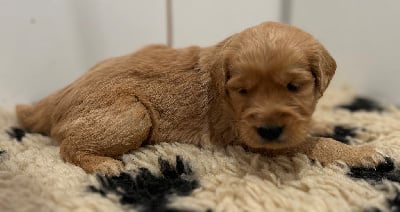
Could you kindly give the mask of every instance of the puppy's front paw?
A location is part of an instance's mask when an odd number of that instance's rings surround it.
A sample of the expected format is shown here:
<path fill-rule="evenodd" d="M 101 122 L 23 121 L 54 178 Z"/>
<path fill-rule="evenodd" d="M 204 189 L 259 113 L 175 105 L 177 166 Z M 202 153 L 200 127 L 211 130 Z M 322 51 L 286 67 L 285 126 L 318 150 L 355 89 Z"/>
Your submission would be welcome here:
<path fill-rule="evenodd" d="M 335 163 L 341 161 L 345 163 L 350 166 L 365 167 L 373 167 L 381 162 L 385 161 L 385 157 L 381 153 L 377 152 L 375 148 L 369 145 L 359 146 L 353 146 L 344 144 L 329 138 L 312 138 L 308 144 L 303 146 L 302 149 L 305 154 L 309 156 L 309 158 L 319 161 L 321 164 L 325 165 Z"/>
<path fill-rule="evenodd" d="M 376 150 L 374 146 L 368 145 L 364 145 L 362 146 L 351 146 L 350 149 L 351 147 L 352 156 L 348 157 L 345 157 L 341 160 L 344 162 L 348 165 L 354 167 L 374 167 L 380 163 L 384 162 L 385 160 L 385 156 Z"/>

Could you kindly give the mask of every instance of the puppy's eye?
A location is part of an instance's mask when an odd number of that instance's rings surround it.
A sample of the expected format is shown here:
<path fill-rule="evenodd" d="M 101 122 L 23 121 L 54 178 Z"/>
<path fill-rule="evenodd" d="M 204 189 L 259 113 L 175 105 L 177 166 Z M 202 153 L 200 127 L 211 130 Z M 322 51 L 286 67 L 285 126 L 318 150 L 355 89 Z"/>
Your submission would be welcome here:
<path fill-rule="evenodd" d="M 288 85 L 287 83 L 287 89 L 292 92 L 296 92 L 299 91 L 300 87 L 299 85 L 293 83 L 289 83 Z"/>
<path fill-rule="evenodd" d="M 242 95 L 247 95 L 248 94 L 248 90 L 243 88 L 239 89 L 238 92 Z"/>

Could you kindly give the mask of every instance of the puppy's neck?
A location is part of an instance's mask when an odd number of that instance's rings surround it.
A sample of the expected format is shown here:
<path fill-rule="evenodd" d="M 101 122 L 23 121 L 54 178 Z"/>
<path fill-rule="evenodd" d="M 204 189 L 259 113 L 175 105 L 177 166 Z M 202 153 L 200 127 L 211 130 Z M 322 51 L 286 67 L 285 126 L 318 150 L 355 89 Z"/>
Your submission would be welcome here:
<path fill-rule="evenodd" d="M 228 103 L 226 101 L 225 77 L 224 68 L 224 64 L 221 58 L 220 52 L 218 46 L 214 47 L 206 48 L 200 53 L 200 57 L 199 64 L 202 70 L 206 70 L 210 73 L 211 81 L 208 92 L 209 104 L 210 106 L 208 114 L 208 118 L 210 134 L 210 139 L 212 143 L 224 145 L 238 142 L 239 138 L 237 135 L 235 128 L 235 121 Z"/>

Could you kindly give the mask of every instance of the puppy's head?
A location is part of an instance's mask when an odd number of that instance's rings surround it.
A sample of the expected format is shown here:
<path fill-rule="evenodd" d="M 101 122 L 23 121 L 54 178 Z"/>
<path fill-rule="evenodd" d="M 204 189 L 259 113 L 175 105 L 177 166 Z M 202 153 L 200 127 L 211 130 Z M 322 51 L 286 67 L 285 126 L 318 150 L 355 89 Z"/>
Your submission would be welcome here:
<path fill-rule="evenodd" d="M 295 27 L 279 23 L 268 22 L 248 29 L 227 39 L 220 44 L 220 56 L 223 67 L 225 99 L 235 121 L 235 127 L 244 144 L 252 148 L 271 149 L 278 149 L 293 146 L 303 141 L 306 137 L 310 121 L 317 102 L 327 87 L 336 69 L 336 64 L 334 60 L 319 42 L 309 34 Z"/>

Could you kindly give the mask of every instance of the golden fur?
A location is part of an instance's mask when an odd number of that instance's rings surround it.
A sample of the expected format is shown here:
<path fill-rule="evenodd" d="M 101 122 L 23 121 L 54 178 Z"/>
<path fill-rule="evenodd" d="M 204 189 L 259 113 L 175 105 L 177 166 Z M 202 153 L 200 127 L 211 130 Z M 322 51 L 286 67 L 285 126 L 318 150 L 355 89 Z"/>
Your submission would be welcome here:
<path fill-rule="evenodd" d="M 343 145 L 330 139 L 309 138 L 311 118 L 317 102 L 327 87 L 336 69 L 335 61 L 318 41 L 300 29 L 280 23 L 267 22 L 245 30 L 228 38 L 216 45 L 207 48 L 193 47 L 175 49 L 162 45 L 151 45 L 131 54 L 106 60 L 98 64 L 73 83 L 45 98 L 32 106 L 22 105 L 17 106 L 17 115 L 22 126 L 31 131 L 48 134 L 61 143 L 60 154 L 65 161 L 78 165 L 88 172 L 98 172 L 106 174 L 117 174 L 122 167 L 122 163 L 114 158 L 145 144 L 155 144 L 161 142 L 184 142 L 198 144 L 209 142 L 222 145 L 239 144 L 256 151 L 264 150 L 271 154 L 286 154 L 303 153 L 324 163 L 330 163 L 340 159 L 350 164 L 373 163 L 383 158 L 370 147 L 357 148 Z M 258 130 L 278 126 L 283 129 L 281 134 L 272 139 L 264 139 Z"/>

